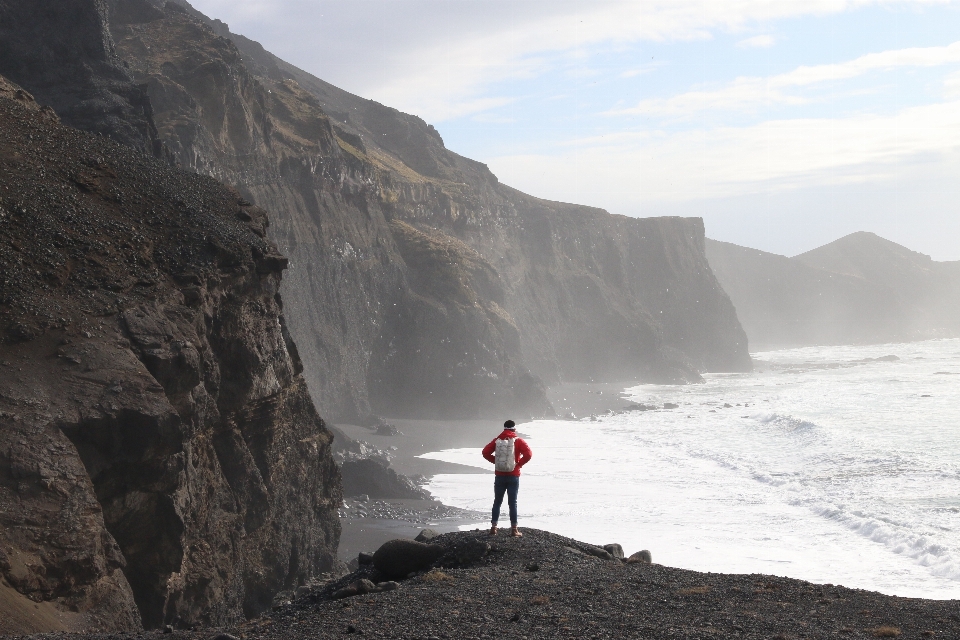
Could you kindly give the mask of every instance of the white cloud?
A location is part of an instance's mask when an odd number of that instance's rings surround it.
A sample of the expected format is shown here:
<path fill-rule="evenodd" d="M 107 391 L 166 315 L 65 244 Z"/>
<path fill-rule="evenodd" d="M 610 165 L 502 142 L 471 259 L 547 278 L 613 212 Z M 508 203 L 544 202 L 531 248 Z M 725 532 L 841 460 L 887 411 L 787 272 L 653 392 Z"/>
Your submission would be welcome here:
<path fill-rule="evenodd" d="M 551 56 L 601 44 L 619 44 L 647 40 L 685 40 L 709 38 L 712 30 L 736 31 L 748 25 L 804 15 L 822 15 L 845 11 L 873 4 L 944 4 L 948 0 L 908 0 L 901 2 L 877 0 L 732 0 L 705 3 L 701 0 L 646 0 L 626 2 L 520 3 L 538 7 L 553 6 L 555 12 L 545 15 L 546 9 L 526 13 L 488 30 L 471 34 L 456 32 L 456 38 L 425 42 L 423 46 L 405 51 L 396 61 L 397 73 L 369 86 L 367 93 L 376 99 L 423 116 L 430 121 L 441 121 L 464 109 L 452 105 L 443 108 L 440 102 L 458 103 L 480 92 L 487 86 L 521 72 L 533 75 L 551 66 Z M 531 65 L 527 58 L 538 54 L 536 63 Z M 498 3 L 486 3 L 495 14 Z"/>
<path fill-rule="evenodd" d="M 737 43 L 737 47 L 742 48 L 769 48 L 775 44 L 775 38 L 770 35 L 760 35 L 742 40 Z"/>
<path fill-rule="evenodd" d="M 678 118 L 691 117 L 705 110 L 754 110 L 775 105 L 797 105 L 809 102 L 809 97 L 793 94 L 789 90 L 831 81 L 846 80 L 877 70 L 890 70 L 906 67 L 928 67 L 960 63 L 960 41 L 947 46 L 904 49 L 868 54 L 843 63 L 799 67 L 787 73 L 769 77 L 740 77 L 721 89 L 689 91 L 666 99 L 646 99 L 631 108 L 609 110 L 605 115 L 639 115 Z"/>
<path fill-rule="evenodd" d="M 945 4 L 948 0 L 729 0 L 717 3 L 698 0 L 553 0 L 549 2 L 505 0 L 464 1 L 435 0 L 191 0 L 198 9 L 228 22 L 233 30 L 259 41 L 270 51 L 336 85 L 437 122 L 483 108 L 484 103 L 476 101 L 492 83 L 524 73 L 535 75 L 550 67 L 549 58 L 561 53 L 572 54 L 600 44 L 709 38 L 717 30 L 733 32 L 770 21 L 806 15 L 827 15 L 871 5 L 914 5 Z"/>
<path fill-rule="evenodd" d="M 647 206 L 823 186 L 887 181 L 918 160 L 931 161 L 960 153 L 960 101 L 904 109 L 894 116 L 859 116 L 846 118 L 768 121 L 753 126 L 667 134 L 662 132 L 624 133 L 575 141 L 555 154 L 499 157 L 487 163 L 500 179 L 527 192 L 547 194 L 552 198 L 609 207 L 614 213 L 639 214 L 641 201 Z"/>

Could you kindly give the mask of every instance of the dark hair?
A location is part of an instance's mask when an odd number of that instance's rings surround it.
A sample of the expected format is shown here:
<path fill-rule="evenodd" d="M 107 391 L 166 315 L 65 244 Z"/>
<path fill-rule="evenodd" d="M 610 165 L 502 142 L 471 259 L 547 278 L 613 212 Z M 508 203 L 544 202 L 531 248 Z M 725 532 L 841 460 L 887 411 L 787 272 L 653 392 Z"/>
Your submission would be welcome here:
<path fill-rule="evenodd" d="M 516 429 L 515 428 L 515 422 L 512 420 L 506 420 L 504 424 L 504 428 L 510 430 Z"/>

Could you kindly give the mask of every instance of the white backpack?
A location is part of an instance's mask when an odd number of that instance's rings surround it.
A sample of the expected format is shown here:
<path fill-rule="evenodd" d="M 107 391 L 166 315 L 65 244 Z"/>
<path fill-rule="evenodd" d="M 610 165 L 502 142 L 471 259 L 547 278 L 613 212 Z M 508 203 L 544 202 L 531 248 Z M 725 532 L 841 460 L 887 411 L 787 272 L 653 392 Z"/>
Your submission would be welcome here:
<path fill-rule="evenodd" d="M 497 439 L 495 445 L 495 470 L 498 472 L 510 472 L 514 471 L 516 464 L 514 445 L 514 438 L 505 438 L 501 439 Z"/>

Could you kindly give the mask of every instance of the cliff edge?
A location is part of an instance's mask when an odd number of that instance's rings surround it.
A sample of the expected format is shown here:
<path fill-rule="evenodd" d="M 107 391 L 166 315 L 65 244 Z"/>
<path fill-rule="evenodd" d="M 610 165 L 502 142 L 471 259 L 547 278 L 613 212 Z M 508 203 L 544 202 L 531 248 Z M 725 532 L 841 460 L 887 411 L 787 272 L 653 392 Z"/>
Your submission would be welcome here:
<path fill-rule="evenodd" d="M 39 108 L 29 94 L 4 80 L 0 84 L 0 612 L 5 632 L 53 630 L 131 630 L 139 627 L 217 625 L 238 621 L 269 606 L 273 595 L 333 566 L 339 534 L 340 480 L 330 450 L 332 437 L 311 403 L 295 347 L 286 328 L 278 288 L 286 261 L 266 237 L 266 214 L 212 179 L 173 169 L 133 149 L 59 124 L 52 110 Z"/>

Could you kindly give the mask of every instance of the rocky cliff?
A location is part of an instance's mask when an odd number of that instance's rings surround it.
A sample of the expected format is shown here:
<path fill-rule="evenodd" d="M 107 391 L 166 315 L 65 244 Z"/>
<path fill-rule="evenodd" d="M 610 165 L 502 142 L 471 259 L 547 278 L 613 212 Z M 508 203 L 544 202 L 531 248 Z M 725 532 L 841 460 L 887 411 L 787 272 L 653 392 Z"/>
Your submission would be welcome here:
<path fill-rule="evenodd" d="M 960 261 L 946 262 L 935 261 L 928 256 L 868 232 L 857 232 L 797 256 L 791 259 L 808 266 L 859 279 L 885 291 L 890 302 L 904 310 L 904 336 L 910 339 L 960 336 Z"/>
<path fill-rule="evenodd" d="M 857 233 L 796 257 L 791 258 L 707 239 L 706 250 L 711 266 L 733 301 L 753 349 L 818 345 L 893 342 L 960 335 L 960 263 L 936 262 L 923 255 L 869 233 Z"/>
<path fill-rule="evenodd" d="M 53 108 L 64 122 L 81 129 L 108 136 L 122 143 L 159 157 L 165 154 L 153 122 L 150 101 L 144 89 L 133 82 L 122 60 L 117 56 L 108 27 L 108 8 L 106 0 L 0 0 L 0 73 L 30 90 L 41 104 Z"/>
<path fill-rule="evenodd" d="M 333 565 L 339 533 L 340 480 L 330 452 L 332 437 L 312 405 L 296 350 L 287 330 L 278 289 L 286 261 L 266 237 L 266 214 L 211 178 L 176 170 L 129 147 L 58 124 L 52 110 L 40 110 L 27 93 L 4 81 L 0 86 L 0 609 L 3 632 L 61 629 L 111 629 L 224 624 L 265 609 L 277 591 L 294 586 Z"/>
<path fill-rule="evenodd" d="M 703 371 L 749 368 L 746 340 L 732 306 L 705 262 L 701 222 L 681 219 L 638 220 L 613 216 L 604 211 L 535 199 L 500 184 L 485 166 L 448 151 L 437 131 L 418 118 L 341 91 L 289 65 L 183 3 L 154 0 L 108 0 L 110 33 L 99 38 L 116 44 L 116 56 L 149 98 L 159 137 L 181 165 L 238 187 L 246 197 L 274 213 L 271 235 L 292 261 L 285 283 L 291 331 L 300 346 L 308 384 L 323 413 L 345 419 L 375 411 L 414 415 L 536 415 L 551 411 L 540 381 L 639 379 L 662 381 L 697 380 Z M 415 232 L 431 238 L 434 247 L 464 247 L 451 254 L 487 267 L 447 270 L 449 276 L 488 274 L 465 285 L 471 294 L 452 301 L 442 298 L 456 283 L 436 288 L 436 277 L 423 278 L 426 264 L 409 252 Z M 103 5 L 87 1 L 100 17 Z"/>
<path fill-rule="evenodd" d="M 169 3 L 161 10 L 146 0 L 117 0 L 112 27 L 119 54 L 151 97 L 160 135 L 183 165 L 237 186 L 251 199 L 275 214 L 271 235 L 292 261 L 286 282 L 291 329 L 301 349 L 312 390 L 322 411 L 339 418 L 371 411 L 401 415 L 537 415 L 549 410 L 540 381 L 639 379 L 666 381 L 698 380 L 702 371 L 739 370 L 750 367 L 745 334 L 704 257 L 702 222 L 682 219 L 638 220 L 613 216 L 600 210 L 538 200 L 502 185 L 485 166 L 448 151 L 436 130 L 417 118 L 342 91 L 289 65 L 182 3 Z M 458 287 L 453 281 L 438 289 L 439 271 L 424 280 L 425 263 L 412 256 L 409 240 L 418 233 L 432 239 L 436 247 L 462 247 L 488 266 L 485 284 L 455 303 L 442 295 Z M 453 268 L 446 275 L 457 279 L 464 274 Z"/>

